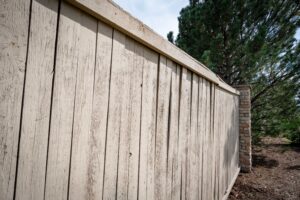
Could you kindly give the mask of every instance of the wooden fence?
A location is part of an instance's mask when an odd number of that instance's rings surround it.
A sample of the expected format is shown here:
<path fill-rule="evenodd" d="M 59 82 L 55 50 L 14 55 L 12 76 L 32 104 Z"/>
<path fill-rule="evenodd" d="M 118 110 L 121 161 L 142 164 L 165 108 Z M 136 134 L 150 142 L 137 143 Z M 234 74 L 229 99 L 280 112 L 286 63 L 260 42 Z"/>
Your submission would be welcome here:
<path fill-rule="evenodd" d="M 226 198 L 239 171 L 239 135 L 238 92 L 221 81 L 214 73 L 168 42 L 112 3 L 104 0 L 70 0 L 69 2 L 54 0 L 1 0 L 0 12 L 0 200 L 13 200 L 114 199 L 200 199 L 205 200 Z"/>

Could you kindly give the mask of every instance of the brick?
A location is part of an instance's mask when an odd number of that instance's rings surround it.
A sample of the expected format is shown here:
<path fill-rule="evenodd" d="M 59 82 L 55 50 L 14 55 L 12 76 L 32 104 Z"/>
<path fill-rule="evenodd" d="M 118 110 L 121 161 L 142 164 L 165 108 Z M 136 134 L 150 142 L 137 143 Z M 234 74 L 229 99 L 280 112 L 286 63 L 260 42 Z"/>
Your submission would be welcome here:
<path fill-rule="evenodd" d="M 239 135 L 240 142 L 239 147 L 240 145 L 240 158 L 239 158 L 242 171 L 246 172 L 250 172 L 251 170 L 252 164 L 251 141 L 251 102 L 250 98 L 251 92 L 250 87 L 246 85 L 243 85 L 234 87 L 240 91 L 239 102 L 239 125 L 240 137 Z"/>

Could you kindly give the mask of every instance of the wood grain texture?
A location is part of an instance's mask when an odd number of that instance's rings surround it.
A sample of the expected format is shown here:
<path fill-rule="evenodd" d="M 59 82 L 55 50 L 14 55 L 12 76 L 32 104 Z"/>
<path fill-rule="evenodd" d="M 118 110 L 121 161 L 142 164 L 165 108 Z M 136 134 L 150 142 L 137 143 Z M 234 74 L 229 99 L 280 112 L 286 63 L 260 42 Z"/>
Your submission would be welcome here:
<path fill-rule="evenodd" d="M 52 199 L 67 199 L 68 191 L 69 169 L 71 152 L 70 154 L 72 135 L 75 96 L 76 92 L 76 77 L 78 66 L 78 59 L 81 55 L 81 51 L 80 51 L 82 39 L 81 30 L 81 25 L 80 25 L 82 13 L 78 10 L 63 2 L 61 8 L 59 26 L 57 51 L 54 82 L 51 119 L 49 139 L 48 161 L 45 192 L 45 199 L 49 200 Z"/>
<path fill-rule="evenodd" d="M 52 84 L 54 65 L 55 45 L 58 11 L 58 1 L 52 1 L 42 0 L 38 1 L 34 0 L 32 4 L 31 22 L 29 42 L 26 75 L 24 101 L 21 132 L 19 161 L 16 188 L 16 199 L 28 200 L 31 199 L 42 199 L 44 195 L 45 174 L 46 166 L 48 138 L 50 111 Z"/>
<path fill-rule="evenodd" d="M 219 180 L 220 172 L 219 174 L 220 156 L 220 147 L 219 149 L 220 143 L 220 125 L 219 127 L 220 121 L 220 113 L 221 107 L 220 109 L 219 91 L 217 86 L 215 89 L 215 98 L 214 105 L 215 109 L 214 116 L 214 127 L 215 151 L 215 169 L 214 186 L 215 184 L 214 193 L 214 199 L 220 199 L 219 190 Z"/>
<path fill-rule="evenodd" d="M 191 102 L 191 133 L 190 137 L 188 141 L 188 151 L 187 158 L 188 156 L 187 163 L 188 167 L 187 174 L 187 199 L 192 199 L 190 200 L 196 199 L 194 200 L 199 199 L 198 188 L 199 187 L 198 182 L 199 184 L 198 178 L 199 180 L 198 165 L 199 153 L 198 151 L 199 147 L 197 139 L 198 127 L 198 105 L 199 77 L 195 74 L 193 72 L 192 77 L 192 81 Z"/>
<path fill-rule="evenodd" d="M 73 136 L 72 141 L 70 171 L 69 198 L 72 199 L 95 199 L 94 184 L 97 184 L 97 180 L 95 180 L 95 175 L 93 170 L 94 164 L 92 161 L 93 153 L 91 149 L 96 142 L 97 144 L 97 139 L 94 138 L 95 134 L 91 133 L 93 102 L 95 63 L 97 27 L 97 20 L 88 15 L 82 14 L 80 23 L 81 25 L 80 36 L 80 53 L 77 62 L 78 67 L 77 71 L 76 90 L 74 110 Z"/>
<path fill-rule="evenodd" d="M 28 2 L 15 0 L 10 2 L 5 0 L 1 10 L 1 32 L 0 39 L 9 41 L 0 44 L 1 50 L 0 101 L 1 132 L 0 137 L 0 199 L 13 199 L 15 176 L 16 182 L 15 199 L 149 199 L 221 199 L 227 196 L 238 171 L 239 133 L 238 95 L 232 88 L 218 80 L 214 84 L 214 74 L 206 73 L 204 68 L 199 70 L 188 57 L 171 49 L 160 50 L 143 46 L 144 42 L 122 29 L 118 30 L 73 6 L 63 1 L 58 12 L 59 1 L 33 0 L 31 9 Z M 123 15 L 126 23 L 133 21 L 107 0 L 102 0 L 104 7 L 94 9 L 101 10 L 117 21 Z M 90 5 L 95 0 L 70 0 L 77 5 L 86 2 Z M 182 59 L 192 65 L 180 67 L 178 59 Z M 172 58 L 164 52 L 175 52 Z M 117 13 L 107 13 L 110 8 Z M 19 159 L 17 165 L 16 158 L 19 150 Z M 186 58 L 173 59 L 181 55 Z M 31 23 L 28 18 L 31 10 Z M 19 132 L 21 133 L 18 151 Z M 12 11 L 19 13 L 13 16 Z M 136 24 L 128 24 L 134 28 Z M 97 13 L 90 13 L 97 17 Z"/>
<path fill-rule="evenodd" d="M 104 0 L 67 0 L 72 4 L 80 8 L 111 25 L 115 28 L 128 35 L 136 40 L 159 53 L 171 59 L 181 65 L 213 82 L 218 83 L 219 79 L 214 73 L 201 63 L 190 56 L 171 43 L 166 40 L 162 37 L 154 32 L 148 27 L 140 21 L 136 19 L 116 5 L 112 1 Z"/>
<path fill-rule="evenodd" d="M 22 103 L 23 86 L 25 74 L 25 66 L 27 50 L 27 43 L 29 20 L 30 1 L 24 0 L 13 1 L 9 0 L 2 0 L 0 8 L 0 71 L 0 195 L 0 200 L 12 200 L 14 191 L 15 178 L 18 141 L 20 126 L 21 107 Z"/>
<path fill-rule="evenodd" d="M 155 199 L 166 199 L 166 194 L 167 194 L 166 190 L 167 184 L 166 186 L 167 176 L 167 151 L 168 151 L 167 147 L 168 139 L 169 111 L 170 105 L 171 83 L 172 68 L 167 65 L 168 61 L 166 57 L 160 55 L 159 78 L 158 92 L 157 109 L 157 122 L 155 144 Z"/>
<path fill-rule="evenodd" d="M 158 79 L 157 81 L 158 67 L 158 54 L 149 49 L 144 48 L 144 62 L 143 67 L 142 100 L 141 121 L 140 144 L 140 157 L 139 180 L 139 184 L 138 199 L 154 199 L 154 185 L 155 187 L 154 179 L 155 149 L 155 139 L 156 113 L 157 91 L 157 87 Z"/>
<path fill-rule="evenodd" d="M 211 138 L 210 141 L 211 146 L 210 155 L 211 160 L 210 163 L 211 163 L 210 170 L 210 176 L 211 174 L 210 182 L 211 182 L 210 186 L 211 194 L 211 198 L 214 199 L 215 189 L 215 161 L 216 155 L 215 157 L 216 149 L 216 142 L 215 133 L 214 129 L 215 129 L 214 125 L 215 121 L 215 84 L 211 83 L 210 85 L 211 93 L 210 91 L 211 99 L 211 109 L 210 113 L 211 119 L 210 124 L 211 122 L 210 137 Z"/>
<path fill-rule="evenodd" d="M 112 39 L 113 29 L 102 22 L 98 21 L 97 43 L 96 56 L 96 60 L 94 72 L 93 101 L 91 117 L 91 125 L 88 138 L 88 144 L 86 144 L 86 149 L 88 160 L 88 166 L 85 166 L 87 171 L 85 176 L 86 180 L 86 189 L 89 194 L 89 199 L 101 199 L 102 197 L 104 166 L 105 144 L 106 136 L 109 95 L 110 74 L 111 64 L 112 43 Z"/>
<path fill-rule="evenodd" d="M 125 46 L 126 36 L 121 33 L 117 31 L 114 31 L 113 38 L 112 67 L 111 65 L 111 81 L 109 101 L 109 109 L 107 131 L 107 139 L 105 161 L 105 167 L 103 191 L 103 199 L 116 199 L 117 187 L 118 161 L 119 153 L 119 141 L 120 133 L 122 130 L 121 124 L 123 115 L 122 114 L 122 102 L 126 97 L 125 91 L 126 83 L 122 75 L 125 74 L 128 67 L 126 62 L 125 53 Z"/>
<path fill-rule="evenodd" d="M 220 162 L 221 160 L 220 166 L 220 170 L 221 174 L 220 179 L 220 195 L 222 195 L 224 194 L 226 190 L 226 186 L 225 182 L 226 182 L 225 178 L 226 172 L 226 165 L 225 161 L 227 153 L 226 154 L 225 141 L 226 137 L 225 122 L 225 108 L 224 93 L 222 92 L 220 92 L 221 99 L 224 99 L 221 101 L 221 106 L 220 106 L 222 109 L 220 116 L 221 116 L 220 124 L 221 130 L 220 134 L 221 134 L 220 140 L 221 138 L 220 147 L 221 151 L 220 155 L 221 157 Z"/>
<path fill-rule="evenodd" d="M 142 46 L 136 43 L 136 42 L 117 31 L 116 30 L 114 36 L 111 84 L 111 92 L 108 123 L 107 144 L 105 169 L 109 170 L 105 173 L 104 188 L 104 198 L 114 198 L 114 196 L 121 199 L 133 198 L 137 195 L 138 179 L 139 140 L 140 128 L 141 91 L 143 62 L 142 56 L 143 52 Z M 113 167 L 113 171 L 109 166 Z M 112 159 L 112 152 L 114 157 Z M 110 176 L 105 175 L 110 174 Z"/>
<path fill-rule="evenodd" d="M 182 70 L 181 79 L 181 88 L 180 109 L 179 130 L 179 142 L 180 162 L 179 160 L 180 165 L 181 175 L 181 198 L 183 199 L 187 198 L 187 186 L 187 172 L 188 168 L 187 163 L 187 159 L 188 143 L 191 132 L 191 98 L 191 80 L 192 76 L 191 72 L 183 68 Z"/>
<path fill-rule="evenodd" d="M 126 36 L 125 47 L 125 52 L 124 56 L 127 62 L 125 74 L 123 77 L 125 81 L 126 88 L 124 88 L 125 96 L 122 103 L 122 119 L 120 136 L 119 149 L 118 179 L 117 180 L 117 199 L 137 199 L 138 175 L 139 147 L 140 123 L 141 101 L 142 72 L 143 68 L 143 58 L 142 60 L 143 52 L 143 47 L 131 39 Z"/>
<path fill-rule="evenodd" d="M 199 158 L 198 159 L 198 184 L 198 195 L 199 195 L 198 199 L 200 199 L 202 198 L 202 194 L 203 174 L 203 170 L 202 172 L 203 166 L 203 153 L 204 139 L 203 141 L 204 136 L 205 126 L 204 127 L 205 117 L 205 95 L 204 91 L 205 91 L 203 78 L 200 77 L 199 80 L 199 84 L 198 89 L 199 87 L 198 93 L 199 97 L 198 98 L 198 123 L 197 140 L 199 144 L 198 149 Z"/>
<path fill-rule="evenodd" d="M 209 139 L 210 135 L 210 93 L 209 82 L 205 80 L 204 80 L 203 84 L 204 84 L 203 92 L 204 96 L 203 101 L 204 110 L 203 129 L 203 161 L 202 159 L 203 164 L 202 175 L 203 175 L 202 192 L 202 199 L 209 199 L 210 192 L 209 190 L 209 186 L 210 182 L 209 175 L 210 167 L 209 169 L 210 161 L 209 153 L 210 147 Z"/>
<path fill-rule="evenodd" d="M 180 155 L 179 154 L 178 147 L 179 141 L 178 137 L 179 129 L 179 109 L 180 87 L 180 79 L 181 67 L 172 62 L 168 62 L 168 66 L 172 67 L 171 84 L 171 90 L 170 105 L 169 112 L 170 110 L 169 119 L 169 133 L 168 146 L 167 181 L 167 199 L 180 199 L 180 185 L 181 187 L 180 178 L 181 173 L 179 169 L 179 164 L 178 160 Z"/>

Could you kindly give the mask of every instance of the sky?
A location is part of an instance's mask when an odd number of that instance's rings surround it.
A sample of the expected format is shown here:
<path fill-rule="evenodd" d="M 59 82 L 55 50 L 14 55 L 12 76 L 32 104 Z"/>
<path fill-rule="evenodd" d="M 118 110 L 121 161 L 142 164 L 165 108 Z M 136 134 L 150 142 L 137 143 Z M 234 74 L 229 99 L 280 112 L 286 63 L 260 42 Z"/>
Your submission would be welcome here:
<path fill-rule="evenodd" d="M 179 13 L 181 9 L 189 4 L 189 0 L 112 0 L 132 15 L 140 20 L 147 25 L 157 33 L 166 38 L 166 36 L 169 31 L 173 31 L 175 37 L 178 33 L 178 19 Z"/>
<path fill-rule="evenodd" d="M 189 4 L 189 0 L 112 0 L 120 6 L 125 10 L 151 28 L 157 33 L 166 38 L 166 36 L 169 31 L 173 31 L 176 38 L 178 31 L 178 17 L 181 9 Z M 300 29 L 299 27 L 294 37 L 299 41 L 300 39 Z"/>
<path fill-rule="evenodd" d="M 295 37 L 299 42 L 300 39 L 300 28 L 298 28 L 296 32 Z"/>

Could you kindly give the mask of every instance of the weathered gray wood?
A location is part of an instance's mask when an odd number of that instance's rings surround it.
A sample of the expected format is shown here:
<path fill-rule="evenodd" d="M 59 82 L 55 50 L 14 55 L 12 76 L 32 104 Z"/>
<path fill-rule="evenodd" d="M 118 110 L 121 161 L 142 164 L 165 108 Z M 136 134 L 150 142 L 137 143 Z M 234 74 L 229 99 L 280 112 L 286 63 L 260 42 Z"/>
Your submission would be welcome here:
<path fill-rule="evenodd" d="M 181 68 L 172 61 L 168 60 L 167 65 L 172 69 L 171 82 L 170 106 L 169 111 L 169 127 L 168 140 L 167 173 L 167 184 L 166 189 L 167 195 L 167 199 L 180 199 L 180 172 L 178 169 L 178 131 L 179 125 L 178 127 L 179 117 L 179 96 L 180 74 Z"/>
<path fill-rule="evenodd" d="M 17 157 L 18 138 L 19 134 L 23 88 L 27 47 L 27 43 L 29 20 L 29 13 L 30 1 L 24 0 L 13 1 L 11 0 L 2 0 L 0 8 L 0 71 L 0 195 L 0 200 L 12 200 L 13 198 Z"/>
<path fill-rule="evenodd" d="M 203 143 L 204 136 L 204 132 L 205 128 L 204 124 L 205 120 L 205 104 L 204 106 L 205 98 L 204 94 L 205 95 L 204 91 L 205 91 L 203 78 L 199 77 L 199 86 L 198 95 L 199 93 L 198 102 L 198 123 L 197 140 L 199 145 L 198 148 L 199 159 L 198 160 L 198 174 L 199 172 L 198 179 L 198 199 L 201 199 L 202 197 L 202 193 L 203 175 L 203 171 L 202 173 L 203 165 L 203 149 L 204 141 Z"/>
<path fill-rule="evenodd" d="M 127 97 L 123 101 L 123 121 L 121 125 L 122 127 L 120 135 L 119 158 L 118 172 L 117 195 L 117 199 L 137 199 L 138 175 L 139 147 L 140 124 L 141 100 L 141 90 L 142 82 L 143 58 L 142 60 L 143 52 L 143 47 L 139 44 L 132 40 L 126 37 L 125 49 L 126 49 L 124 57 L 127 58 L 127 69 L 126 74 L 124 78 L 127 82 L 127 87 L 125 90 Z"/>
<path fill-rule="evenodd" d="M 198 165 L 197 167 L 199 157 L 198 156 L 198 143 L 197 138 L 198 128 L 197 123 L 198 125 L 198 94 L 199 88 L 198 90 L 199 79 L 197 75 L 193 73 L 192 75 L 192 79 L 191 106 L 191 133 L 189 138 L 188 139 L 188 146 L 187 163 L 188 167 L 187 172 L 187 199 L 199 199 L 198 188 L 199 187 L 198 182 L 199 184 L 198 177 L 199 173 L 198 172 Z"/>
<path fill-rule="evenodd" d="M 88 199 L 101 199 L 102 197 L 104 166 L 105 141 L 106 139 L 106 128 L 108 108 L 109 96 L 109 86 L 111 62 L 112 44 L 112 28 L 99 21 L 98 22 L 97 43 L 95 68 L 94 75 L 95 77 L 93 89 L 93 100 L 90 131 L 88 135 L 89 139 L 88 144 L 86 144 L 86 157 L 88 157 L 88 166 L 85 166 L 85 170 L 87 170 L 85 176 L 86 182 L 85 182 L 87 190 L 88 195 Z"/>
<path fill-rule="evenodd" d="M 119 149 L 120 145 L 121 139 L 127 133 L 124 131 L 128 130 L 128 115 L 129 99 L 130 74 L 130 70 L 131 66 L 128 65 L 128 52 L 126 53 L 128 46 L 125 47 L 127 39 L 125 35 L 115 30 L 113 38 L 113 47 L 111 73 L 111 79 L 109 107 L 108 123 L 107 132 L 107 142 L 105 160 L 105 165 L 103 197 L 105 199 L 113 199 L 117 197 L 118 193 L 117 189 L 118 181 L 118 170 L 120 162 L 119 158 L 121 149 Z M 132 46 L 134 44 L 131 42 Z M 128 154 L 130 152 L 126 151 Z M 133 50 L 133 47 L 130 48 Z"/>
<path fill-rule="evenodd" d="M 211 95 L 210 104 L 211 108 L 210 115 L 210 145 L 210 163 L 210 189 L 211 199 L 214 199 L 215 185 L 215 158 L 216 146 L 214 126 L 215 114 L 214 116 L 215 108 L 215 84 L 211 83 L 210 86 L 210 97 Z"/>
<path fill-rule="evenodd" d="M 69 2 L 77 6 L 98 18 L 105 21 L 111 25 L 115 28 L 129 35 L 136 40 L 154 50 L 157 52 L 167 56 L 178 63 L 201 75 L 214 82 L 218 83 L 219 79 L 215 74 L 201 63 L 196 60 L 192 58 L 181 50 L 170 43 L 162 37 L 153 32 L 151 29 L 141 22 L 134 18 L 126 12 L 125 12 L 113 3 L 113 2 L 105 0 L 96 1 L 94 0 L 69 0 Z"/>
<path fill-rule="evenodd" d="M 209 193 L 209 175 L 208 173 L 209 169 L 208 164 L 209 166 L 209 159 L 208 155 L 209 145 L 209 127 L 210 115 L 209 117 L 210 111 L 210 107 L 209 88 L 209 84 L 205 79 L 203 83 L 204 85 L 203 91 L 204 97 L 203 95 L 204 114 L 203 118 L 204 116 L 203 122 L 204 120 L 203 127 L 203 158 L 202 163 L 203 161 L 202 175 L 203 179 L 202 188 L 202 199 L 208 199 Z"/>
<path fill-rule="evenodd" d="M 20 143 L 18 173 L 16 191 L 16 199 L 28 200 L 31 199 L 43 199 L 44 194 L 45 174 L 47 154 L 49 123 L 53 72 L 55 49 L 55 45 L 58 11 L 58 1 L 38 0 L 40 1 L 33 0 L 32 5 L 31 22 L 26 73 L 25 90 Z"/>
<path fill-rule="evenodd" d="M 220 124 L 221 129 L 221 133 L 220 131 L 221 136 L 220 139 L 221 137 L 220 147 L 221 151 L 220 155 L 221 157 L 220 162 L 221 160 L 220 167 L 221 174 L 220 179 L 220 196 L 222 196 L 225 192 L 226 188 L 225 179 L 226 169 L 226 165 L 225 161 L 226 157 L 225 138 L 226 138 L 225 121 L 225 106 L 224 93 L 222 92 L 220 92 L 221 99 L 224 99 L 221 101 L 221 105 L 220 107 L 222 108 L 221 115 L 221 121 L 220 119 L 221 125 Z"/>
<path fill-rule="evenodd" d="M 131 76 L 130 80 L 131 80 L 130 100 L 131 106 L 130 114 L 131 118 L 130 125 L 130 130 L 129 157 L 129 166 L 128 172 L 129 176 L 128 181 L 128 192 L 127 199 L 137 199 L 138 190 L 139 160 L 140 156 L 139 155 L 140 142 L 141 118 L 141 113 L 142 87 L 143 81 L 142 83 L 143 74 L 144 52 L 145 47 L 139 43 L 135 42 L 135 46 L 134 53 L 135 53 L 134 60 Z"/>
<path fill-rule="evenodd" d="M 158 93 L 157 108 L 157 122 L 155 144 L 155 199 L 166 199 L 166 195 L 167 193 L 166 189 L 167 185 L 166 186 L 167 176 L 167 153 L 168 131 L 168 126 L 169 122 L 168 121 L 169 115 L 170 101 L 171 81 L 172 69 L 167 64 L 167 60 L 165 56 L 160 56 L 159 77 Z"/>
<path fill-rule="evenodd" d="M 239 138 L 239 97 L 237 96 L 233 97 L 235 98 L 235 120 L 234 118 L 235 122 L 235 133 L 236 133 L 235 137 L 236 141 L 235 146 L 235 167 L 238 168 L 239 168 L 239 145 L 240 141 Z"/>
<path fill-rule="evenodd" d="M 135 46 L 134 41 L 126 37 L 124 49 L 123 60 L 126 64 L 123 69 L 124 71 L 123 78 L 125 86 L 123 89 L 124 97 L 122 101 L 121 114 L 121 127 L 119 135 L 119 140 L 118 163 L 117 186 L 117 192 L 116 199 L 127 199 L 128 192 L 127 187 L 129 184 L 129 157 L 131 152 L 129 150 L 131 135 L 130 131 L 131 121 L 131 97 L 131 87 L 132 87 L 130 74 L 133 73 L 132 68 L 134 64 L 134 56 L 135 58 L 134 50 Z M 139 111 L 137 114 L 140 115 Z M 135 95 L 140 95 L 139 93 Z"/>
<path fill-rule="evenodd" d="M 82 14 L 80 22 L 82 26 L 80 32 L 80 51 L 77 62 L 78 66 L 77 73 L 76 90 L 74 111 L 74 115 L 71 160 L 70 174 L 69 197 L 71 199 L 94 199 L 94 187 L 93 183 L 97 182 L 94 176 L 92 167 L 94 165 L 92 160 L 94 156 L 90 155 L 94 153 L 90 148 L 93 148 L 92 144 L 96 143 L 91 132 L 91 122 L 93 105 L 94 78 L 96 45 L 97 25 L 97 20 L 88 15 Z"/>
<path fill-rule="evenodd" d="M 224 96 L 225 106 L 224 108 L 225 112 L 225 130 L 225 140 L 224 138 L 225 144 L 225 150 L 226 154 L 225 163 L 226 168 L 225 179 L 225 187 L 227 190 L 227 188 L 229 184 L 229 153 L 229 148 L 230 148 L 228 144 L 229 142 L 229 135 L 228 122 L 229 120 L 227 116 L 228 112 L 229 103 L 226 92 Z"/>
<path fill-rule="evenodd" d="M 157 89 L 158 60 L 158 54 L 149 49 L 144 48 L 144 62 L 143 67 L 142 100 L 141 120 L 140 157 L 139 183 L 138 199 L 154 199 L 154 180 L 155 140 L 156 111 Z"/>
<path fill-rule="evenodd" d="M 235 182 L 239 174 L 240 170 L 240 168 L 237 168 L 235 174 L 232 179 L 230 184 L 229 185 L 225 193 L 222 198 L 219 199 L 223 200 L 227 200 L 231 190 L 234 185 Z"/>
<path fill-rule="evenodd" d="M 221 110 L 220 106 L 219 91 L 217 86 L 215 89 L 215 98 L 214 105 L 215 109 L 214 116 L 214 131 L 215 149 L 215 175 L 214 186 L 215 184 L 214 193 L 214 199 L 220 199 L 219 194 L 219 180 L 220 172 L 219 174 L 220 156 L 220 147 L 219 149 L 220 143 L 220 110 Z"/>
<path fill-rule="evenodd" d="M 82 12 L 63 2 L 61 8 L 59 25 L 58 42 L 56 56 L 55 76 L 54 80 L 53 97 L 49 140 L 48 161 L 45 192 L 45 199 L 49 200 L 52 199 L 67 199 L 68 190 L 69 168 L 70 154 L 73 126 L 74 104 L 75 98 L 76 76 L 78 66 L 77 63 L 78 59 L 81 55 L 82 42 L 81 25 L 80 26 Z"/>
<path fill-rule="evenodd" d="M 211 83 L 209 82 L 207 82 L 207 88 L 208 86 L 207 95 L 208 98 L 207 105 L 208 112 L 207 110 L 208 117 L 207 126 L 208 126 L 207 139 L 208 143 L 207 148 L 207 170 L 207 199 L 212 199 L 212 183 L 211 179 L 212 171 L 212 153 L 213 149 L 212 132 L 212 125 L 211 127 L 212 121 L 212 105 L 211 87 Z"/>
<path fill-rule="evenodd" d="M 16 199 L 116 199 L 221 199 L 231 186 L 238 170 L 238 98 L 227 84 L 221 82 L 217 85 L 180 66 L 166 57 L 151 50 L 131 38 L 62 1 L 56 50 L 55 47 L 58 1 L 39 1 L 33 0 L 29 46 L 24 98 L 23 117 L 21 130 L 19 163 L 16 187 Z M 7 39 L 13 43 L 1 43 L 5 49 L 1 54 L 2 69 L 0 90 L 3 94 L 0 102 L 1 118 L 1 150 L 0 193 L 0 199 L 12 199 L 14 182 L 21 110 L 27 40 L 29 12 L 29 2 L 22 2 L 18 5 L 4 1 L 5 8 L 22 9 L 18 15 L 14 16 L 9 12 L 1 10 L 4 16 L 1 40 Z M 10 63 L 14 66 L 11 70 L 5 67 Z M 18 23 L 12 24 L 15 19 Z M 24 24 L 18 24 L 23 20 Z"/>
<path fill-rule="evenodd" d="M 179 130 L 179 149 L 181 156 L 180 155 L 181 183 L 181 199 L 185 199 L 187 195 L 186 186 L 187 182 L 186 177 L 187 179 L 187 158 L 188 138 L 190 137 L 191 131 L 191 113 L 190 115 L 191 109 L 191 72 L 183 68 L 182 71 L 181 84 L 181 88 L 180 109 Z"/>

